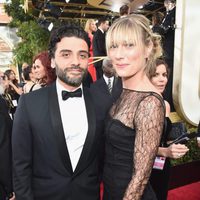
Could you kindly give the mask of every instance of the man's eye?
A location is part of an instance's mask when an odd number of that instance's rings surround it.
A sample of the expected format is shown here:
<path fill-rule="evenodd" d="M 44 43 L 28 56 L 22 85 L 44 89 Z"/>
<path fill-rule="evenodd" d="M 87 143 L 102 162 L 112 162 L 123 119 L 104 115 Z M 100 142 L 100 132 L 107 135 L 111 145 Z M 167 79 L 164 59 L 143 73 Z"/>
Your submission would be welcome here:
<path fill-rule="evenodd" d="M 80 58 L 82 59 L 86 59 L 90 56 L 87 54 L 80 54 Z"/>
<path fill-rule="evenodd" d="M 62 56 L 65 57 L 69 57 L 71 55 L 68 53 L 63 53 Z"/>

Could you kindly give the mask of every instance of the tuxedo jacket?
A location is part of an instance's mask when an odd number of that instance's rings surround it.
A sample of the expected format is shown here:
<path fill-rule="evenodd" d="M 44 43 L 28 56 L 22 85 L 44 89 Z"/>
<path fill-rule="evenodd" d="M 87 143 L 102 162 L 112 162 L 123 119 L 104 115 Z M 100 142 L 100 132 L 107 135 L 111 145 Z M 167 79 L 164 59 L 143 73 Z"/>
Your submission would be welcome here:
<path fill-rule="evenodd" d="M 0 96 L 0 200 L 5 200 L 7 195 L 8 195 L 13 192 L 12 185 L 12 177 L 11 150 L 11 141 L 12 125 L 12 121 L 8 113 L 8 108 L 5 100 Z"/>
<path fill-rule="evenodd" d="M 14 188 L 17 200 L 78 200 L 82 199 L 87 200 L 99 200 L 99 153 L 101 146 L 101 136 L 103 125 L 103 119 L 97 118 L 96 109 L 88 89 L 83 87 L 83 93 L 85 102 L 88 121 L 88 130 L 85 143 L 78 163 L 74 172 L 73 172 L 63 130 L 56 89 L 56 83 L 41 89 L 21 96 L 18 106 L 14 121 L 13 134 L 12 140 L 13 150 Z M 72 110 L 66 110 L 66 112 L 73 112 L 73 107 Z"/>
<path fill-rule="evenodd" d="M 103 32 L 99 29 L 97 29 L 97 30 L 94 34 L 93 41 L 92 46 L 93 44 L 93 55 L 94 57 L 99 56 L 106 56 L 107 54 L 106 55 L 105 39 L 105 33 L 101 33 Z M 96 69 L 96 73 L 97 79 L 99 79 L 103 76 L 102 63 L 102 59 L 101 61 L 95 62 L 94 65 Z"/>
<path fill-rule="evenodd" d="M 116 78 L 115 76 L 114 80 L 113 85 L 111 93 L 109 92 L 107 84 L 104 78 L 102 77 L 92 84 L 91 84 L 90 88 L 93 98 L 94 101 L 98 108 L 100 108 L 100 110 L 98 110 L 98 114 L 102 117 L 101 118 L 105 119 L 106 115 L 114 102 L 118 99 L 122 91 L 122 83 L 120 78 Z"/>
<path fill-rule="evenodd" d="M 101 33 L 103 32 L 99 29 L 96 29 L 98 30 L 94 33 L 93 42 L 92 40 L 93 50 L 93 55 L 96 56 L 106 56 L 105 38 L 105 33 Z"/>
<path fill-rule="evenodd" d="M 166 59 L 172 59 L 172 61 L 173 61 L 174 53 L 174 47 L 175 29 L 175 19 L 176 7 L 175 7 L 170 11 L 168 12 L 163 20 L 162 25 L 163 26 L 165 30 L 163 36 L 163 47 Z M 168 63 L 169 67 L 174 67 L 172 66 L 173 62 L 170 63 Z"/>

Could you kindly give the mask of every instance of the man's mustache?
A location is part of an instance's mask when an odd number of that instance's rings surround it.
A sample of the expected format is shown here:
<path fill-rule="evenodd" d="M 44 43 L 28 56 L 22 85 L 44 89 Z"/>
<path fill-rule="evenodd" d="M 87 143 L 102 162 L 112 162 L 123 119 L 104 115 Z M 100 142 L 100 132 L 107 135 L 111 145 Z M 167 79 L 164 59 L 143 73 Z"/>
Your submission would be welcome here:
<path fill-rule="evenodd" d="M 72 70 L 77 69 L 83 72 L 84 71 L 86 70 L 77 65 L 74 66 L 67 68 L 66 67 L 64 71 L 66 72 Z"/>

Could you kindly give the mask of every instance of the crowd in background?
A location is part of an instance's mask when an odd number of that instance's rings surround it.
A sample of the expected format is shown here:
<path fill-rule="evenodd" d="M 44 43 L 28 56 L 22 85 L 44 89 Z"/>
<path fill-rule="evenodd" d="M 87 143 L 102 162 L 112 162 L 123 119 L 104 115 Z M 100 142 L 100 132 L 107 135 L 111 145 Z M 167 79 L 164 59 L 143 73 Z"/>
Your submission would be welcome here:
<path fill-rule="evenodd" d="M 164 102 L 165 106 L 159 104 L 154 98 L 160 99 L 155 93 L 153 99 L 160 106 L 165 108 L 164 128 L 162 136 L 156 135 L 162 139 L 157 141 L 159 147 L 157 152 L 154 146 L 152 152 L 157 154 L 155 162 L 160 162 L 162 159 L 162 169 L 159 169 L 154 166 L 152 173 L 146 176 L 150 176 L 150 181 L 155 192 L 158 200 L 163 200 L 167 199 L 167 195 L 169 180 L 170 158 L 178 159 L 184 156 L 189 150 L 185 144 L 173 144 L 169 146 L 167 135 L 170 130 L 171 122 L 169 118 L 170 112 L 175 110 L 173 105 L 172 96 L 173 58 L 173 53 L 175 14 L 175 1 L 171 0 L 165 0 L 166 12 L 165 16 L 161 13 L 155 13 L 152 20 L 152 31 L 149 35 L 158 39 L 163 44 L 164 56 L 160 55 L 151 69 L 147 74 L 145 81 L 149 81 L 147 85 L 149 85 L 148 90 L 152 84 L 159 93 L 163 95 L 165 100 Z M 88 35 L 90 41 L 89 56 L 89 62 L 87 70 L 83 78 L 82 84 L 90 89 L 95 96 L 99 107 L 107 106 L 105 110 L 109 110 L 112 106 L 111 114 L 117 120 L 122 121 L 126 124 L 130 124 L 129 120 L 133 118 L 123 118 L 127 108 L 124 111 L 120 110 L 124 102 L 128 102 L 129 106 L 133 103 L 129 97 L 137 98 L 128 90 L 124 90 L 124 86 L 129 86 L 126 76 L 119 70 L 118 71 L 113 68 L 113 60 L 122 59 L 117 51 L 120 45 L 116 42 L 116 46 L 110 43 L 111 48 L 106 45 L 106 38 L 112 40 L 113 35 L 106 36 L 106 32 L 116 34 L 114 29 L 109 30 L 110 28 L 109 20 L 105 17 L 98 19 L 98 23 L 93 19 L 89 19 L 85 25 L 85 31 Z M 32 63 L 22 65 L 21 84 L 17 79 L 14 70 L 7 70 L 4 72 L 0 72 L 1 81 L 0 88 L 0 107 L 0 111 L 5 117 L 0 118 L 5 121 L 6 127 L 1 128 L 8 136 L 6 146 L 9 147 L 6 151 L 11 156 L 11 152 L 10 142 L 12 126 L 12 120 L 15 119 L 15 113 L 20 97 L 20 95 L 41 89 L 51 85 L 56 81 L 58 74 L 59 67 L 56 63 L 52 64 L 52 57 L 50 57 L 48 51 L 43 51 L 34 56 Z M 12 170 L 7 167 L 7 171 L 0 172 L 0 174 L 7 174 L 2 182 L 5 180 L 6 188 L 0 187 L 1 200 L 8 198 L 14 199 L 14 195 L 11 180 Z M 117 189 L 112 186 L 113 182 L 109 182 L 109 176 L 116 169 L 112 169 L 109 175 L 105 174 L 105 184 L 111 191 L 105 191 L 105 200 L 111 199 L 109 195 L 117 195 L 121 195 L 120 189 L 114 194 L 112 194 L 112 190 Z M 122 19 L 127 24 L 126 17 L 130 15 L 130 8 L 126 5 L 120 8 L 120 17 L 121 21 L 116 20 L 116 24 L 120 23 L 114 28 L 123 27 Z M 114 159 L 109 151 L 109 145 L 106 148 L 108 156 L 105 160 L 105 164 L 104 170 L 109 172 L 109 162 L 108 158 Z M 124 199 L 128 199 L 133 195 L 130 188 L 126 192 Z M 106 117 L 104 110 L 98 110 L 101 119 Z M 8 156 L 5 162 L 6 166 L 11 166 L 11 158 Z M 119 97 L 118 107 L 112 107 Z M 0 151 L 1 158 L 6 158 L 1 153 L 4 146 Z M 108 51 L 112 60 L 106 56 Z M 138 114 L 136 121 L 139 125 L 139 116 Z M 108 143 L 116 142 L 111 139 Z M 141 93 L 136 95 L 137 97 L 142 96 Z M 135 194 L 141 197 L 142 193 Z M 155 46 L 158 47 L 160 43 L 156 43 Z M 114 38 L 117 41 L 122 38 Z M 131 124 L 127 128 L 133 128 Z M 133 188 L 136 183 L 132 182 Z M 136 150 L 137 155 L 141 153 Z M 138 79 L 138 83 L 143 81 Z M 151 162 L 148 167 L 151 168 Z M 158 129 L 162 130 L 163 126 Z M 10 113 L 10 117 L 6 114 Z M 124 132 L 122 127 L 118 125 Z M 142 181 L 146 182 L 146 178 Z"/>

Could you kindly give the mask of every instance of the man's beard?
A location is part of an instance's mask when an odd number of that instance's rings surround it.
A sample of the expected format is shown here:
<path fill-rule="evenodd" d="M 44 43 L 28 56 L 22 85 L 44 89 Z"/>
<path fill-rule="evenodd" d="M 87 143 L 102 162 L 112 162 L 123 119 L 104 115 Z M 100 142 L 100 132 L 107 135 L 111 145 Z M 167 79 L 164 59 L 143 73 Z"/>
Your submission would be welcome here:
<path fill-rule="evenodd" d="M 56 65 L 56 74 L 59 79 L 63 82 L 71 86 L 76 87 L 80 86 L 85 77 L 86 77 L 87 73 L 87 69 L 84 69 L 78 66 L 71 66 L 73 67 L 63 69 L 59 68 L 57 64 Z M 73 69 L 77 69 L 81 71 L 81 75 L 77 77 L 71 77 L 68 75 L 68 71 L 73 70 Z"/>

